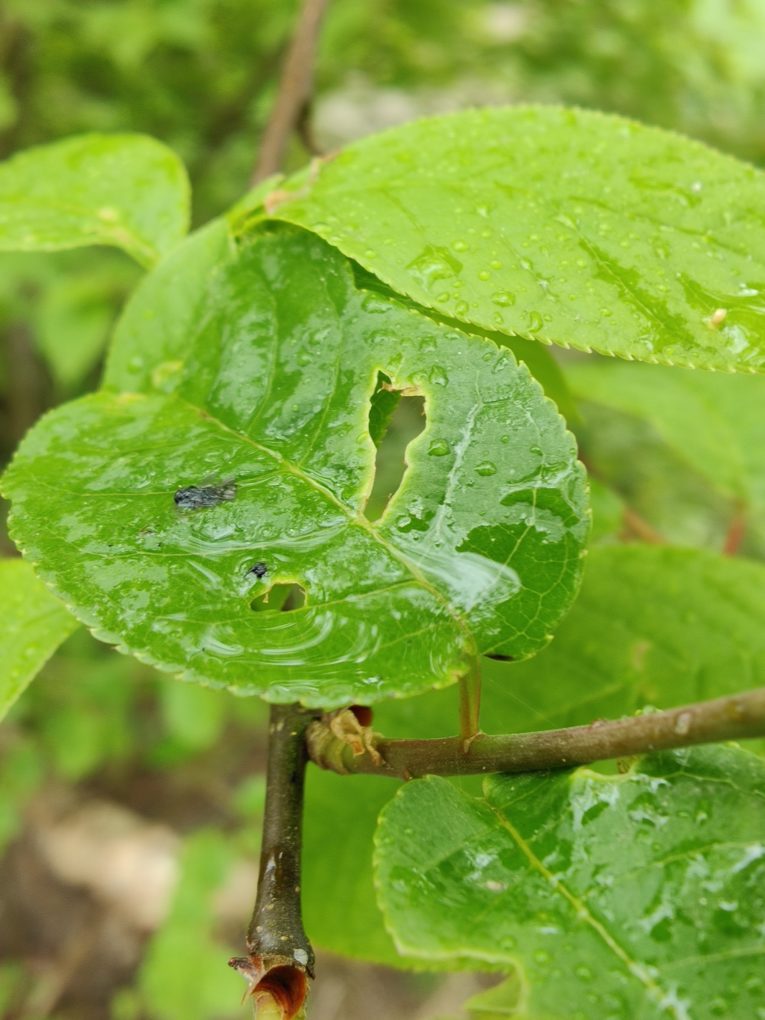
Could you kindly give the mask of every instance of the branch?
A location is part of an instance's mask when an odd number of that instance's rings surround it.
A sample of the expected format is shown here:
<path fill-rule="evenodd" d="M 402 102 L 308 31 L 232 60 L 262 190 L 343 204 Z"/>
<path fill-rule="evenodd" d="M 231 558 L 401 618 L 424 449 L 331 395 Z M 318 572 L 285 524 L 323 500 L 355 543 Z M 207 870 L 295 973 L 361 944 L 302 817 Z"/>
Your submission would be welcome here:
<path fill-rule="evenodd" d="M 305 739 L 306 728 L 314 715 L 295 705 L 277 706 L 271 708 L 265 807 L 257 898 L 246 939 L 248 957 L 231 959 L 228 963 L 245 977 L 256 1004 L 269 1002 L 281 1007 L 284 1020 L 289 1020 L 298 1014 L 306 998 L 308 986 L 307 977 L 314 977 L 314 953 L 303 929 L 300 900 L 300 869 L 304 778 L 307 759 Z"/>
<path fill-rule="evenodd" d="M 330 0 L 303 0 L 303 4 L 283 67 L 276 100 L 263 136 L 256 166 L 250 183 L 254 185 L 274 174 L 281 168 L 286 146 L 293 131 L 297 129 L 308 130 L 305 120 L 312 90 L 314 64 L 322 20 Z"/>
<path fill-rule="evenodd" d="M 364 743 L 364 752 L 356 755 L 349 743 L 337 737 L 323 720 L 314 721 L 307 729 L 308 756 L 320 767 L 341 773 L 368 773 L 407 779 L 428 774 L 449 775 L 506 772 L 516 773 L 556 769 L 661 750 L 728 740 L 765 737 L 765 687 L 735 695 L 611 721 L 597 721 L 588 725 L 562 729 L 506 735 L 479 734 L 467 746 L 461 737 L 391 740 L 375 734 Z"/>
<path fill-rule="evenodd" d="M 746 507 L 739 504 L 736 508 L 727 533 L 725 539 L 723 550 L 723 555 L 731 556 L 735 556 L 738 552 L 746 533 L 747 521 Z"/>
<path fill-rule="evenodd" d="M 633 509 L 629 507 L 625 507 L 622 514 L 622 518 L 625 529 L 644 542 L 659 545 L 666 544 L 664 537 Z"/>

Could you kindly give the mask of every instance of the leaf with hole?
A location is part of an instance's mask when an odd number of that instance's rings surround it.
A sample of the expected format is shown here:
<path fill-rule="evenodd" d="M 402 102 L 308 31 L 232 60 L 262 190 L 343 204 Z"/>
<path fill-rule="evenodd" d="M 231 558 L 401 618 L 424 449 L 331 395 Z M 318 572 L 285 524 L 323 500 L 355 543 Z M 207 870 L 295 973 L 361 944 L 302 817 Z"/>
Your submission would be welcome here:
<path fill-rule="evenodd" d="M 411 123 L 362 140 L 293 179 L 271 214 L 315 231 L 397 291 L 446 316 L 485 328 L 636 360 L 724 370 L 765 371 L 765 174 L 694 141 L 621 118 L 582 110 L 520 106 L 466 111 Z"/>
<path fill-rule="evenodd" d="M 143 265 L 151 265 L 180 241 L 188 229 L 190 193 L 186 171 L 177 156 L 160 142 L 146 136 L 89 134 L 69 138 L 22 152 L 0 165 L 0 250 L 31 251 L 52 251 L 90 245 L 112 245 L 123 249 Z"/>
<path fill-rule="evenodd" d="M 440 325 L 382 296 L 356 288 L 348 261 L 319 239 L 287 227 L 234 248 L 207 278 L 207 290 L 190 332 L 152 335 L 131 361 L 115 350 L 108 382 L 135 392 L 104 391 L 56 409 L 28 435 L 6 475 L 14 538 L 43 575 L 97 635 L 168 671 L 275 700 L 329 706 L 407 694 L 453 682 L 478 654 L 497 651 L 521 659 L 541 649 L 576 593 L 588 523 L 585 484 L 572 439 L 538 385 L 508 351 Z M 375 449 L 369 430 L 370 402 L 382 371 L 403 395 L 417 393 L 425 398 L 427 426 L 406 451 L 407 472 L 379 520 L 370 522 L 363 511 L 373 482 Z M 302 588 L 306 604 L 285 613 L 257 602 L 277 585 Z"/>
<path fill-rule="evenodd" d="M 765 762 L 739 749 L 720 746 L 641 758 L 626 775 L 606 776 L 583 769 L 554 776 L 494 777 L 484 783 L 484 797 L 472 798 L 436 776 L 406 784 L 382 813 L 376 838 L 376 869 L 380 903 L 398 946 L 409 955 L 437 961 L 469 956 L 485 964 L 517 968 L 521 991 L 516 978 L 507 990 L 514 1016 L 555 1020 L 681 1020 L 755 1016 L 764 996 L 762 920 L 765 904 Z"/>
<path fill-rule="evenodd" d="M 34 575 L 31 565 L 19 559 L 0 560 L 0 589 L 2 593 L 2 611 L 0 615 L 0 720 L 4 716 L 23 691 L 59 646 L 77 627 L 77 621 Z"/>

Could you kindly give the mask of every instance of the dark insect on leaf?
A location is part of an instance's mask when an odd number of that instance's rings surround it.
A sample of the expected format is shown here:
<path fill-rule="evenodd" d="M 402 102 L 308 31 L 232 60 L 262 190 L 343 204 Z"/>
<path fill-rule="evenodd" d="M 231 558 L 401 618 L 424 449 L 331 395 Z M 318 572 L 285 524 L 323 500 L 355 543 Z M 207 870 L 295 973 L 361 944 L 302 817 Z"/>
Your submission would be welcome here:
<path fill-rule="evenodd" d="M 220 484 L 205 484 L 197 486 L 193 485 L 180 488 L 174 493 L 174 501 L 177 507 L 182 510 L 193 510 L 212 507 L 224 502 L 233 500 L 236 495 L 236 483 L 232 479 Z"/>
<path fill-rule="evenodd" d="M 261 561 L 254 563 L 246 573 L 253 575 L 257 578 L 263 578 L 266 574 L 268 569 L 266 564 Z"/>

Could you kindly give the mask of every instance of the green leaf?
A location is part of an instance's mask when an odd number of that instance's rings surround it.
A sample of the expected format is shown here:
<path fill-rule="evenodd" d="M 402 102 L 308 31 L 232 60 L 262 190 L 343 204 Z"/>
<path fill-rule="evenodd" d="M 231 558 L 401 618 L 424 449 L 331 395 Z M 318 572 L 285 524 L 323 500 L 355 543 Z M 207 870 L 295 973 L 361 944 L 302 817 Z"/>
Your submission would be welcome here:
<path fill-rule="evenodd" d="M 130 298 L 116 328 L 106 367 L 104 380 L 106 386 L 129 391 L 144 388 L 150 381 L 147 376 L 153 372 L 153 384 L 161 386 L 178 371 L 180 361 L 185 354 L 187 338 L 197 333 L 205 312 L 217 266 L 225 264 L 231 246 L 225 221 L 219 219 L 211 222 L 185 239 L 143 279 Z"/>
<path fill-rule="evenodd" d="M 676 1020 L 755 1016 L 764 992 L 762 922 L 765 904 L 765 762 L 745 752 L 722 746 L 645 757 L 624 776 L 604 776 L 585 769 L 553 776 L 496 777 L 486 781 L 482 799 L 468 797 L 437 776 L 405 784 L 382 813 L 377 835 L 376 870 L 380 902 L 396 942 L 404 952 L 426 959 L 442 960 L 466 956 L 491 965 L 505 964 L 518 969 L 524 989 L 515 1016 L 551 1019 Z"/>
<path fill-rule="evenodd" d="M 723 376 L 652 366 L 630 365 L 587 359 L 567 366 L 567 377 L 580 398 L 638 418 L 649 423 L 673 452 L 702 477 L 711 488 L 751 509 L 765 526 L 765 447 L 762 442 L 763 407 L 765 403 L 765 379 Z"/>
<path fill-rule="evenodd" d="M 76 136 L 22 152 L 0 165 L 0 250 L 51 251 L 96 244 L 112 245 L 123 249 L 143 265 L 151 265 L 178 243 L 189 228 L 189 185 L 184 167 L 172 151 L 148 136 L 89 134 Z"/>
<path fill-rule="evenodd" d="M 765 369 L 765 175 L 694 141 L 620 118 L 576 109 L 514 107 L 467 111 L 419 121 L 362 140 L 291 182 L 292 194 L 272 214 L 317 232 L 397 291 L 462 322 L 586 350 L 650 362 L 725 370 L 758 371 Z"/>
<path fill-rule="evenodd" d="M 11 530 L 20 547 L 97 635 L 168 671 L 202 682 L 323 707 L 408 694 L 455 681 L 476 654 L 492 651 L 522 659 L 542 647 L 576 592 L 588 523 L 584 480 L 570 435 L 525 368 L 489 341 L 469 338 L 381 296 L 357 288 L 347 261 L 316 237 L 282 227 L 232 252 L 207 278 L 202 312 L 184 332 L 147 328 L 145 341 L 128 360 L 115 348 L 109 381 L 144 393 L 103 392 L 54 410 L 26 438 L 5 478 L 6 491 L 14 501 Z M 373 479 L 375 448 L 369 433 L 370 400 L 381 371 L 400 389 L 425 395 L 428 425 L 407 449 L 408 471 L 382 517 L 372 525 L 362 513 Z M 262 602 L 274 585 L 303 587 L 306 605 L 279 613 Z M 188 246 L 193 271 L 205 261 Z"/>
<path fill-rule="evenodd" d="M 616 539 L 623 527 L 624 503 L 615 492 L 601 481 L 590 476 L 589 480 L 593 519 L 591 538 L 592 543 Z"/>
<path fill-rule="evenodd" d="M 205 1020 L 212 1016 L 230 1016 L 221 1012 L 221 1003 L 234 1002 L 241 983 L 222 964 L 227 948 L 224 942 L 215 940 L 209 934 L 215 894 L 222 888 L 234 864 L 231 845 L 218 831 L 200 829 L 185 841 L 180 862 L 180 876 L 168 918 L 151 939 L 137 979 L 137 986 L 145 1011 L 159 1020 Z"/>
<path fill-rule="evenodd" d="M 81 385 L 88 373 L 94 369 L 104 349 L 120 299 L 132 286 L 137 268 L 115 253 L 112 259 L 105 259 L 103 249 L 96 252 L 78 252 L 78 265 L 63 268 L 54 264 L 62 257 L 41 256 L 47 266 L 53 263 L 50 283 L 42 288 L 34 319 L 37 344 L 59 386 L 69 391 Z M 18 256 L 26 261 L 30 255 Z"/>
<path fill-rule="evenodd" d="M 765 566 L 697 551 L 639 546 L 605 546 L 590 550 L 580 595 L 549 646 L 523 664 L 482 661 L 482 728 L 493 734 L 591 723 L 594 719 L 626 716 L 648 705 L 663 708 L 765 685 L 765 631 L 762 593 L 765 589 Z M 376 815 L 395 793 L 395 785 L 368 776 L 342 777 L 312 769 L 309 773 L 306 809 L 303 892 L 307 931 L 321 948 L 388 965 L 412 965 L 396 955 L 373 896 L 371 845 Z M 390 737 L 419 738 L 449 735 L 458 732 L 458 702 L 454 688 L 375 707 L 374 727 Z M 325 851 L 337 832 L 343 832 L 342 846 L 328 856 Z M 760 748 L 761 740 L 746 745 Z"/>
<path fill-rule="evenodd" d="M 598 718 L 630 714 L 647 705 L 663 708 L 765 685 L 765 565 L 703 551 L 636 545 L 591 548 L 581 592 L 572 610 L 555 633 L 555 639 L 535 660 L 523 663 L 490 663 L 484 668 L 486 709 L 482 714 L 483 727 L 490 733 L 583 724 Z"/>
<path fill-rule="evenodd" d="M 3 594 L 0 618 L 0 719 L 4 717 L 12 705 L 58 647 L 77 627 L 77 621 L 34 575 L 30 565 L 18 559 L 0 560 L 0 590 Z"/>

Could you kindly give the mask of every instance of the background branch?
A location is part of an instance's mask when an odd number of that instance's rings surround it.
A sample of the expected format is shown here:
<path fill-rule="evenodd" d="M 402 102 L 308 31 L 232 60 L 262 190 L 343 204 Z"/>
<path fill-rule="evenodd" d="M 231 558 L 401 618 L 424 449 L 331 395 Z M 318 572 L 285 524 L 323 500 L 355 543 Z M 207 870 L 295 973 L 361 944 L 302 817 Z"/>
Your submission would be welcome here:
<path fill-rule="evenodd" d="M 312 91 L 314 65 L 321 24 L 330 0 L 304 0 L 293 36 L 284 62 L 276 100 L 263 136 L 257 161 L 251 180 L 253 186 L 280 170 L 289 139 L 294 131 L 300 129 L 308 138 L 307 113 Z"/>
<path fill-rule="evenodd" d="M 612 721 L 597 721 L 589 725 L 562 729 L 506 735 L 479 734 L 467 746 L 461 737 L 390 740 L 376 734 L 366 742 L 364 754 L 356 754 L 349 744 L 336 736 L 322 719 L 312 722 L 307 731 L 308 752 L 312 760 L 321 767 L 342 773 L 365 773 L 407 778 L 428 774 L 449 775 L 500 772 L 525 772 L 555 769 L 644 753 L 705 743 L 765 736 L 765 687 L 735 695 Z"/>

